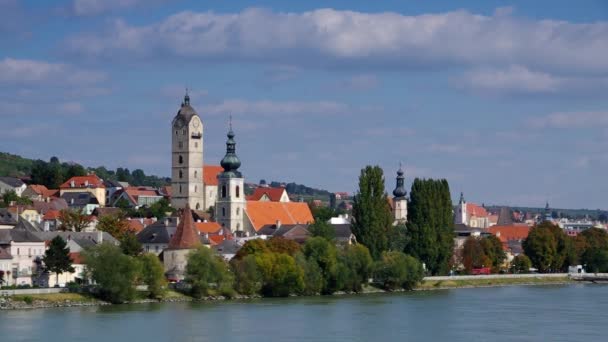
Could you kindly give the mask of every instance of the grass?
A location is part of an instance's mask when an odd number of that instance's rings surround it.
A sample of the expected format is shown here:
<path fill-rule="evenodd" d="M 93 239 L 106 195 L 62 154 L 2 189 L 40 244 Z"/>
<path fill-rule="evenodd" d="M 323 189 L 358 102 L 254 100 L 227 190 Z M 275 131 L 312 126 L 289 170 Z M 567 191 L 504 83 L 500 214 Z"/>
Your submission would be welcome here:
<path fill-rule="evenodd" d="M 487 279 L 479 278 L 481 279 L 451 280 L 424 280 L 416 289 L 427 290 L 442 288 L 478 287 L 489 286 L 525 285 L 526 284 L 559 284 L 573 281 L 567 277 L 549 278 L 540 278 L 533 276 L 522 278 L 509 278 Z"/>
<path fill-rule="evenodd" d="M 49 303 L 59 303 L 68 301 L 73 302 L 94 302 L 98 300 L 90 296 L 76 293 L 53 293 L 51 294 L 40 294 L 22 295 L 18 295 L 10 297 L 12 301 L 22 301 L 28 304 L 30 304 L 36 301 L 41 301 Z"/>

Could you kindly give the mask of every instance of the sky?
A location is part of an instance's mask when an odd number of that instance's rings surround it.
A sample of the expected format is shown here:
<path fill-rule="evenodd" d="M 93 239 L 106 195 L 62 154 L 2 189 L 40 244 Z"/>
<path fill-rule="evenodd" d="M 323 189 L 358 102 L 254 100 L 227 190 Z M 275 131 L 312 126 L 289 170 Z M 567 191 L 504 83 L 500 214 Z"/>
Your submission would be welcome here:
<path fill-rule="evenodd" d="M 188 87 L 192 104 L 204 122 L 205 164 L 218 164 L 225 152 L 226 131 L 231 114 L 245 181 L 274 180 L 295 182 L 332 191 L 356 192 L 360 170 L 367 165 L 380 165 L 385 171 L 387 191 L 393 191 L 398 164 L 403 163 L 408 188 L 414 178 L 447 178 L 455 201 L 463 191 L 468 201 L 477 203 L 544 207 L 547 200 L 553 208 L 607 209 L 608 113 L 608 0 L 562 1 L 244 1 L 94 0 L 50 1 L 0 0 L 0 151 L 47 160 L 52 156 L 90 166 L 141 168 L 148 174 L 170 175 L 170 125 Z"/>

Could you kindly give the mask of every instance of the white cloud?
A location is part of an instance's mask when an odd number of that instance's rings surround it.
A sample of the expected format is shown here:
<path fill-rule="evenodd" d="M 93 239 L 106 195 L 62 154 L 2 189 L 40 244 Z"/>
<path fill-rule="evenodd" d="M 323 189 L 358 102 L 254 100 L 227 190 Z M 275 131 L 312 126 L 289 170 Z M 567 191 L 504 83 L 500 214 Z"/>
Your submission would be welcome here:
<path fill-rule="evenodd" d="M 598 111 L 592 111 L 590 112 L 562 112 L 554 113 L 541 117 L 529 119 L 528 122 L 532 127 L 539 128 L 589 128 L 601 126 L 608 126 L 608 112 Z"/>
<path fill-rule="evenodd" d="M 91 84 L 100 82 L 106 79 L 106 75 L 101 72 L 85 70 L 80 69 L 64 64 L 33 60 L 23 59 L 4 58 L 0 63 L 0 83 L 21 84 L 28 84 L 51 83 L 58 84 L 62 83 L 73 84 Z"/>
<path fill-rule="evenodd" d="M 201 112 L 212 115 L 230 115 L 257 114 L 263 116 L 285 116 L 308 115 L 339 115 L 370 110 L 367 108 L 355 108 L 344 103 L 329 101 L 313 101 L 309 102 L 299 101 L 280 101 L 262 100 L 252 101 L 240 99 L 228 99 L 219 103 L 203 106 Z"/>
<path fill-rule="evenodd" d="M 212 12 L 183 12 L 170 16 L 158 23 L 146 26 L 134 26 L 118 20 L 107 32 L 80 34 L 68 40 L 69 50 L 92 57 L 115 57 L 122 54 L 132 57 L 152 58 L 157 55 L 196 60 L 230 61 L 241 60 L 264 63 L 303 66 L 365 67 L 380 68 L 418 68 L 422 66 L 479 65 L 498 66 L 521 65 L 540 74 L 548 70 L 566 73 L 579 72 L 608 74 L 608 68 L 608 26 L 607 22 L 579 23 L 551 20 L 531 20 L 514 17 L 502 9 L 490 17 L 463 11 L 408 16 L 392 12 L 368 13 L 322 9 L 301 13 L 274 12 L 260 9 L 248 9 L 238 13 L 220 14 Z M 546 80 L 534 86 L 543 88 L 552 86 L 552 80 Z"/>

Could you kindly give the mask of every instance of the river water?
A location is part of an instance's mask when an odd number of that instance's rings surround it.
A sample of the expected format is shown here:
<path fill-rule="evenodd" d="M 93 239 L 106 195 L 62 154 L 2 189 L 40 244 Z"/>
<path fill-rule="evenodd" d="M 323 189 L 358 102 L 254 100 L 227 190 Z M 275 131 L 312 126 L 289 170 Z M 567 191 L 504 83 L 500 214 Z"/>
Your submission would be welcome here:
<path fill-rule="evenodd" d="M 254 300 L 239 302 L 138 304 L 101 307 L 41 309 L 0 312 L 0 341 L 91 341 L 95 342 L 142 341 L 414 341 L 608 341 L 608 285 L 576 284 L 548 286 L 523 286 L 446 290 L 392 294 Z"/>

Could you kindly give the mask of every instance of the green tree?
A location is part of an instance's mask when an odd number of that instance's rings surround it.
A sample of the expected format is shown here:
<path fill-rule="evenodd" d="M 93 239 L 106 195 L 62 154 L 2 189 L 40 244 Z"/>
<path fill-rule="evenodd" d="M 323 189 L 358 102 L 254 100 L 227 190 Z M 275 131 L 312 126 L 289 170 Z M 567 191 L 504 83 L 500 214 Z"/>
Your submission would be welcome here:
<path fill-rule="evenodd" d="M 361 292 L 363 284 L 367 284 L 368 280 L 371 276 L 373 271 L 373 260 L 369 251 L 366 247 L 360 244 L 348 246 L 339 254 L 338 261 L 339 267 L 338 274 L 342 274 L 342 289 L 351 292 Z M 340 265 L 344 265 L 344 268 L 340 270 Z M 349 270 L 348 274 L 345 270 Z"/>
<path fill-rule="evenodd" d="M 136 258 L 129 256 L 123 254 L 118 246 L 110 244 L 101 244 L 85 250 L 84 255 L 87 269 L 92 279 L 96 282 L 98 289 L 98 295 L 103 299 L 116 303 L 122 303 L 134 299 L 136 295 L 136 291 L 135 287 L 138 279 L 141 273 L 141 265 Z"/>
<path fill-rule="evenodd" d="M 98 230 L 106 232 L 113 236 L 114 238 L 119 239 L 130 229 L 129 223 L 122 214 L 108 214 L 100 217 L 96 227 Z"/>
<path fill-rule="evenodd" d="M 11 190 L 6 192 L 2 194 L 2 202 L 0 202 L 0 207 L 6 207 L 10 206 L 13 202 L 18 205 L 30 205 L 33 203 L 32 202 L 29 198 L 25 197 L 21 197 L 16 194 L 16 192 Z"/>
<path fill-rule="evenodd" d="M 74 269 L 72 265 L 72 261 L 69 254 L 70 252 L 66 242 L 59 236 L 52 239 L 47 250 L 46 250 L 43 258 L 43 262 L 46 270 L 56 274 L 56 284 L 60 283 L 59 282 L 59 274 L 66 272 L 74 272 Z"/>
<path fill-rule="evenodd" d="M 528 273 L 530 269 L 532 266 L 532 264 L 529 258 L 524 254 L 520 254 L 516 256 L 515 256 L 511 262 L 510 269 L 511 273 Z"/>
<path fill-rule="evenodd" d="M 272 237 L 265 242 L 271 252 L 280 253 L 284 253 L 293 256 L 300 251 L 300 245 L 296 242 L 292 240 L 286 239 L 282 237 Z"/>
<path fill-rule="evenodd" d="M 83 176 L 87 175 L 87 173 L 86 169 L 82 166 L 78 164 L 69 164 L 65 170 L 65 177 L 64 177 L 66 180 L 76 176 Z"/>
<path fill-rule="evenodd" d="M 335 279 L 337 263 L 337 250 L 335 245 L 323 238 L 318 237 L 314 237 L 308 239 L 304 245 L 303 250 L 304 256 L 309 260 L 316 262 L 320 269 L 324 280 L 322 291 L 325 294 L 330 294 L 337 290 L 336 288 Z"/>
<path fill-rule="evenodd" d="M 264 296 L 277 297 L 282 297 L 303 292 L 305 287 L 303 270 L 297 265 L 294 258 L 287 254 L 270 252 L 255 255 L 256 262 L 261 273 L 263 281 L 261 291 Z"/>
<path fill-rule="evenodd" d="M 393 220 L 385 188 L 383 173 L 382 169 L 378 166 L 366 166 L 361 172 L 359 179 L 359 188 L 354 197 L 352 230 L 358 241 L 368 247 L 373 258 L 379 258 L 382 252 L 388 249 L 388 232 L 391 227 Z"/>
<path fill-rule="evenodd" d="M 125 255 L 136 256 L 140 255 L 143 250 L 141 243 L 139 242 L 135 233 L 129 230 L 127 230 L 119 237 L 120 247 L 122 251 Z"/>
<path fill-rule="evenodd" d="M 408 239 L 407 234 L 407 229 L 406 225 L 402 224 L 397 225 L 390 228 L 388 237 L 388 241 L 389 250 L 394 251 L 402 251 L 406 248 Z"/>
<path fill-rule="evenodd" d="M 465 241 L 462 251 L 462 263 L 464 267 L 467 274 L 471 274 L 474 268 L 489 267 L 491 262 L 485 253 L 482 245 L 479 238 L 473 236 L 469 236 Z"/>
<path fill-rule="evenodd" d="M 387 290 L 393 290 L 401 288 L 408 290 L 413 289 L 423 278 L 424 272 L 422 266 L 418 260 L 413 257 L 397 251 L 389 251 L 383 253 L 380 260 L 377 261 L 375 265 L 374 280 Z"/>
<path fill-rule="evenodd" d="M 166 291 L 167 287 L 167 282 L 164 273 L 164 266 L 156 255 L 149 253 L 144 253 L 139 257 L 142 267 L 142 280 L 144 284 L 148 286 L 148 290 L 151 298 L 161 298 Z"/>
<path fill-rule="evenodd" d="M 449 268 L 449 262 L 453 252 L 453 234 L 452 204 L 449 186 L 447 180 L 420 179 L 416 178 L 413 183 L 410 194 L 410 202 L 408 212 L 407 235 L 408 237 L 405 252 L 417 258 L 423 262 L 428 272 L 433 275 L 446 274 Z"/>
<path fill-rule="evenodd" d="M 608 250 L 608 233 L 604 230 L 596 228 L 589 228 L 576 237 L 577 254 L 579 255 L 580 262 L 586 266 L 586 270 L 590 272 L 604 272 L 607 268 L 608 264 L 606 257 Z"/>
<path fill-rule="evenodd" d="M 260 293 L 262 286 L 262 276 L 257 264 L 255 255 L 248 255 L 239 260 L 233 259 L 230 264 L 234 275 L 235 275 L 235 290 L 239 293 L 245 295 L 252 295 Z"/>
<path fill-rule="evenodd" d="M 598 273 L 603 273 L 608 272 L 608 250 L 602 249 L 588 249 L 584 254 L 584 260 L 586 271 L 591 272 Z"/>
<path fill-rule="evenodd" d="M 59 214 L 59 219 L 60 223 L 59 230 L 64 231 L 72 231 L 79 232 L 86 228 L 90 224 L 91 220 L 87 215 L 80 211 L 75 209 L 62 209 Z"/>
<path fill-rule="evenodd" d="M 155 217 L 159 220 L 160 220 L 171 214 L 175 212 L 175 208 L 171 207 L 170 202 L 166 199 L 164 198 L 152 204 L 148 209 L 150 215 L 146 215 L 149 217 Z"/>
<path fill-rule="evenodd" d="M 200 298 L 211 294 L 210 288 L 215 289 L 222 293 L 231 288 L 234 280 L 225 262 L 217 256 L 207 247 L 200 247 L 189 254 L 186 270 L 186 276 L 185 281 L 191 285 L 191 292 L 194 297 Z"/>
<path fill-rule="evenodd" d="M 315 219 L 315 222 L 309 225 L 308 229 L 313 237 L 321 237 L 326 239 L 330 241 L 335 241 L 335 229 L 327 222 Z"/>
<path fill-rule="evenodd" d="M 244 245 L 238 250 L 235 256 L 236 259 L 241 259 L 248 255 L 254 255 L 266 253 L 270 251 L 265 241 L 261 239 L 255 239 L 246 241 Z"/>
<path fill-rule="evenodd" d="M 545 221 L 535 226 L 531 229 L 527 239 L 523 241 L 522 246 L 526 255 L 530 258 L 533 266 L 537 268 L 540 272 L 553 272 L 566 270 L 568 266 L 576 261 L 576 253 L 573 240 L 564 233 L 562 229 L 548 221 Z"/>
<path fill-rule="evenodd" d="M 325 283 L 322 272 L 316 261 L 312 260 L 308 260 L 302 253 L 298 253 L 295 258 L 298 266 L 303 270 L 304 276 L 304 286 L 302 290 L 301 294 L 306 295 L 315 295 L 320 294 L 323 289 L 324 283 Z"/>
<path fill-rule="evenodd" d="M 503 264 L 507 257 L 502 245 L 501 241 L 494 235 L 490 235 L 482 238 L 480 241 L 481 246 L 485 255 L 490 263 L 486 265 L 492 268 L 492 271 L 495 273 L 499 272 L 503 265 Z"/>

